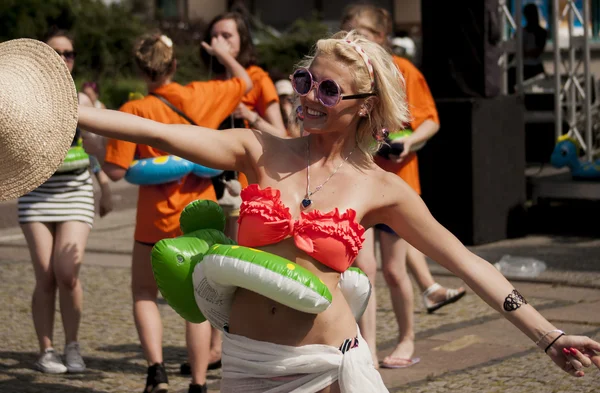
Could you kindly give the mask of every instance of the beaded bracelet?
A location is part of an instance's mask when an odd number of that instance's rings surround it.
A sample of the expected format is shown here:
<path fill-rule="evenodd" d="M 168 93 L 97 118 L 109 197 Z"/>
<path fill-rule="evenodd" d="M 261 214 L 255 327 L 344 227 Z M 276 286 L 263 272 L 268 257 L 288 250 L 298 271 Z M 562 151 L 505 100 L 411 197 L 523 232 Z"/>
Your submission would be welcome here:
<path fill-rule="evenodd" d="M 557 337 L 548 345 L 544 351 L 546 354 L 549 348 L 550 349 L 553 344 L 560 338 L 566 334 L 564 333 L 562 333 Z"/>
<path fill-rule="evenodd" d="M 565 334 L 565 332 L 559 329 L 557 329 L 549 331 L 542 336 L 540 338 L 535 344 L 536 346 L 548 335 L 555 332 Z"/>

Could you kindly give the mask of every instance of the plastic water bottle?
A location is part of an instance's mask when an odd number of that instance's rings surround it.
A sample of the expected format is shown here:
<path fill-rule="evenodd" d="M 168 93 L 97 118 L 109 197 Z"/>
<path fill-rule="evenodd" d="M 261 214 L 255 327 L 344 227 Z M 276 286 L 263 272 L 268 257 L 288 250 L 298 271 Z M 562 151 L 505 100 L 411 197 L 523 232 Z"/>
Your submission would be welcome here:
<path fill-rule="evenodd" d="M 533 258 L 505 255 L 498 262 L 493 265 L 506 277 L 527 278 L 531 278 L 539 276 L 542 272 L 546 270 L 546 264 L 542 261 Z"/>

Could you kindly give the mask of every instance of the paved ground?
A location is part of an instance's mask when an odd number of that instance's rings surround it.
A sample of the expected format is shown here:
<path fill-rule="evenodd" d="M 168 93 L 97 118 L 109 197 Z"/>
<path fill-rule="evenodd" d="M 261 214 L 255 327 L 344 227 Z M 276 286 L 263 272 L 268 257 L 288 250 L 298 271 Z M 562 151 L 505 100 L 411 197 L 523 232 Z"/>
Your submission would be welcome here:
<path fill-rule="evenodd" d="M 105 219 L 98 220 L 89 241 L 85 263 L 81 272 L 85 295 L 85 306 L 80 335 L 83 352 L 89 368 L 85 374 L 56 376 L 46 375 L 30 370 L 36 357 L 37 345 L 30 314 L 30 297 L 34 284 L 33 273 L 23 238 L 7 214 L 17 214 L 13 205 L 4 203 L 0 208 L 5 225 L 0 225 L 0 298 L 5 300 L 5 307 L 0 309 L 0 392 L 54 392 L 77 393 L 116 392 L 141 392 L 145 379 L 145 366 L 131 315 L 129 255 L 132 238 L 134 212 L 130 202 L 123 202 L 118 210 Z M 523 335 L 471 293 L 462 300 L 430 316 L 422 311 L 419 296 L 415 294 L 416 302 L 417 355 L 422 358 L 421 363 L 406 370 L 381 370 L 384 379 L 391 392 L 418 393 L 482 392 L 538 393 L 597 392 L 600 385 L 600 371 L 593 370 L 583 379 L 572 379 L 562 372 Z M 472 250 L 491 261 L 496 261 L 504 254 L 533 256 L 547 262 L 549 269 L 536 279 L 515 282 L 515 286 L 556 325 L 571 333 L 584 333 L 600 339 L 600 240 L 581 237 L 529 236 L 476 247 Z M 170 374 L 172 392 L 186 392 L 188 379 L 177 375 L 179 364 L 186 359 L 183 321 L 162 301 L 160 305 L 165 329 L 165 358 Z M 381 359 L 392 347 L 397 332 L 388 293 L 380 276 L 378 284 L 378 344 Z M 462 282 L 435 265 L 431 267 L 441 284 L 455 286 Z M 61 351 L 65 342 L 57 311 L 55 337 L 57 349 Z M 218 392 L 220 371 L 212 371 L 209 380 L 211 392 Z M 124 195 L 122 201 L 131 201 L 132 190 L 123 185 L 118 194 Z"/>

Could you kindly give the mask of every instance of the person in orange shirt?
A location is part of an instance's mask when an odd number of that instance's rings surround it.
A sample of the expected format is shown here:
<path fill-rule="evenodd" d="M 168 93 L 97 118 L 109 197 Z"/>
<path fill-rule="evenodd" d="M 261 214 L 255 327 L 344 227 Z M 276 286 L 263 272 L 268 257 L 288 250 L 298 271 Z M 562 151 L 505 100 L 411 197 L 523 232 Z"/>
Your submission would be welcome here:
<path fill-rule="evenodd" d="M 215 37 L 221 37 L 229 43 L 231 55 L 245 68 L 253 82 L 253 89 L 246 94 L 236 109 L 222 125 L 223 128 L 231 128 L 235 126 L 248 126 L 282 137 L 287 137 L 285 126 L 279 108 L 279 98 L 273 82 L 266 71 L 257 65 L 257 57 L 255 48 L 253 44 L 248 25 L 242 15 L 236 12 L 227 12 L 217 16 L 209 23 L 204 36 L 204 41 L 207 42 Z M 223 80 L 227 79 L 232 75 L 205 50 L 201 50 L 201 57 L 214 79 Z"/>
<path fill-rule="evenodd" d="M 414 350 L 413 293 L 412 284 L 406 270 L 407 264 L 423 293 L 423 303 L 429 314 L 443 306 L 459 299 L 466 293 L 464 288 L 446 289 L 435 282 L 430 272 L 424 255 L 415 248 L 399 237 L 386 225 L 378 225 L 382 258 L 382 270 L 390 291 L 394 310 L 400 331 L 397 347 L 381 362 L 381 367 L 392 368 L 405 368 L 417 363 L 419 359 L 413 358 Z M 412 120 L 409 127 L 413 130 L 411 135 L 391 143 L 403 143 L 403 152 L 398 156 L 390 155 L 388 159 L 377 155 L 374 160 L 383 170 L 395 173 L 400 177 L 419 194 L 421 193 L 417 156 L 411 147 L 421 145 L 435 135 L 439 129 L 439 120 L 434 101 L 424 77 L 410 61 L 393 55 L 393 61 L 405 79 L 406 95 Z M 387 10 L 371 5 L 351 5 L 346 10 L 342 18 L 342 30 L 354 29 L 368 39 L 390 49 L 387 39 L 392 29 L 392 20 Z M 371 349 L 375 364 L 377 364 L 376 345 L 376 297 L 373 295 L 359 325 Z M 367 239 L 355 262 L 374 282 L 376 270 L 374 231 L 370 229 L 365 235 Z"/>
<path fill-rule="evenodd" d="M 210 44 L 202 43 L 206 50 L 217 58 L 231 73 L 234 78 L 224 81 L 193 82 L 185 86 L 172 82 L 177 64 L 173 44 L 169 38 L 159 33 L 143 36 L 135 47 L 135 59 L 147 84 L 150 95 L 142 99 L 128 102 L 121 107 L 121 111 L 168 124 L 187 124 L 186 120 L 158 97 L 162 97 L 198 125 L 216 128 L 237 106 L 241 99 L 252 87 L 252 82 L 244 69 L 230 54 L 229 44 L 222 38 L 214 38 Z M 198 199 L 217 200 L 211 180 L 189 175 L 181 180 L 158 185 L 140 186 L 139 191 L 132 261 L 132 289 L 134 304 L 134 317 L 143 350 L 149 366 L 145 392 L 167 392 L 168 380 L 163 362 L 162 345 L 162 325 L 156 301 L 158 292 L 150 262 L 150 256 L 153 245 L 160 240 L 180 236 L 179 219 L 182 210 L 189 203 Z M 149 146 L 114 139 L 108 141 L 103 168 L 114 182 L 124 177 L 134 157 L 142 159 L 167 155 L 167 153 Z M 207 322 L 200 324 L 186 323 L 186 339 L 192 366 L 192 381 L 189 392 L 206 392 L 206 379 L 210 334 L 210 326 Z"/>
<path fill-rule="evenodd" d="M 225 129 L 237 127 L 258 129 L 283 138 L 288 137 L 279 106 L 279 97 L 273 82 L 266 71 L 257 65 L 257 57 L 248 26 L 243 16 L 236 12 L 227 12 L 217 16 L 209 23 L 204 36 L 205 42 L 215 37 L 221 37 L 229 43 L 231 55 L 245 68 L 253 82 L 253 89 L 244 96 L 241 102 L 228 118 L 221 124 L 220 129 Z M 204 50 L 200 54 L 214 79 L 225 80 L 231 76 L 219 62 L 214 61 L 208 52 Z M 228 235 L 234 239 L 237 235 L 236 216 L 234 211 L 235 220 L 227 231 Z M 245 188 L 248 184 L 245 174 L 239 174 L 240 187 Z M 219 184 L 214 182 L 218 197 L 221 191 Z M 223 177 L 227 179 L 237 175 L 228 173 Z"/>
<path fill-rule="evenodd" d="M 205 42 L 217 38 L 223 39 L 229 43 L 230 53 L 246 70 L 252 81 L 254 87 L 244 96 L 239 104 L 220 125 L 218 129 L 241 128 L 254 128 L 284 138 L 288 136 L 279 107 L 279 97 L 273 82 L 266 71 L 257 65 L 257 57 L 248 25 L 241 14 L 236 12 L 226 12 L 215 17 L 208 25 L 204 37 Z M 226 190 L 232 189 L 239 190 L 248 186 L 248 180 L 244 174 L 228 171 L 219 177 L 213 179 L 213 184 L 218 198 L 223 202 L 222 196 Z M 231 73 L 219 62 L 214 60 L 208 51 L 202 49 L 201 56 L 211 75 L 216 80 L 226 80 L 231 77 Z M 232 239 L 237 239 L 238 203 L 231 205 L 221 205 L 227 216 L 227 225 L 225 233 Z M 218 330 L 212 329 L 210 364 L 211 368 L 220 366 L 221 350 L 221 337 Z M 182 374 L 186 374 L 189 367 L 185 362 L 181 367 Z M 236 200 L 239 202 L 239 195 Z"/>

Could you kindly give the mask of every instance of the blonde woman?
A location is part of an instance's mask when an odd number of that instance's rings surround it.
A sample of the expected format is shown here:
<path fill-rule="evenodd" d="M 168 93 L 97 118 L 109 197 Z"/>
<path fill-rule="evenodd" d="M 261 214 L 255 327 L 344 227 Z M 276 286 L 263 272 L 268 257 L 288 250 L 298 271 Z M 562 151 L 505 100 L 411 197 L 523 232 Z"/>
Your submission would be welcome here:
<path fill-rule="evenodd" d="M 340 276 L 352 263 L 362 245 L 364 230 L 383 222 L 416 247 L 465 280 L 474 291 L 531 339 L 560 367 L 574 376 L 583 376 L 583 368 L 595 364 L 600 367 L 600 344 L 586 337 L 565 335 L 539 314 L 493 266 L 472 253 L 433 218 L 417 194 L 398 176 L 382 170 L 373 161 L 370 149 L 375 140 L 380 140 L 382 127 L 398 128 L 409 119 L 402 78 L 387 52 L 382 47 L 352 32 L 317 41 L 315 54 L 293 73 L 293 83 L 304 112 L 303 126 L 309 136 L 292 139 L 281 139 L 264 132 L 246 129 L 218 130 L 180 125 L 167 125 L 117 112 L 80 108 L 79 124 L 99 134 L 151 145 L 206 166 L 241 171 L 247 174 L 251 185 L 242 192 L 238 238 L 239 244 L 284 258 L 308 270 L 325 284 L 332 295 L 332 302 L 326 310 L 315 315 L 281 305 L 274 296 L 266 297 L 240 287 L 235 291 L 224 334 L 221 392 L 280 392 L 299 391 L 329 393 L 336 392 L 387 392 L 359 330 L 351 309 L 339 286 Z"/>

